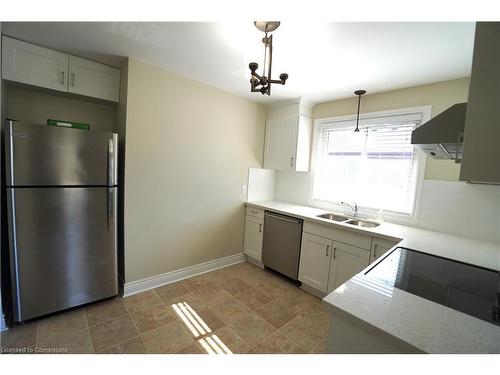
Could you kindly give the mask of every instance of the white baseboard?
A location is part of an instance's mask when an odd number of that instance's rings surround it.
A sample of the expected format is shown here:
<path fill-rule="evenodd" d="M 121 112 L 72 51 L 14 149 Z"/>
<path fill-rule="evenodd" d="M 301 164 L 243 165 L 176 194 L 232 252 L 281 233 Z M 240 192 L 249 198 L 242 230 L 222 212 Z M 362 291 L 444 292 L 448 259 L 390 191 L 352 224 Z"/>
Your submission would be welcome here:
<path fill-rule="evenodd" d="M 262 262 L 255 259 L 249 256 L 246 256 L 247 261 L 260 268 L 263 269 L 265 268 L 263 263 Z"/>
<path fill-rule="evenodd" d="M 5 316 L 2 314 L 0 317 L 0 331 L 3 331 L 8 329 L 8 327 L 6 325 Z"/>
<path fill-rule="evenodd" d="M 307 292 L 316 296 L 322 299 L 327 295 L 327 294 L 314 288 L 302 283 L 301 288 L 302 289 Z"/>
<path fill-rule="evenodd" d="M 246 261 L 246 256 L 242 253 L 236 254 L 192 266 L 151 277 L 135 281 L 129 283 L 125 283 L 124 287 L 123 296 L 125 297 L 168 284 L 179 281 L 184 279 L 229 266 Z"/>

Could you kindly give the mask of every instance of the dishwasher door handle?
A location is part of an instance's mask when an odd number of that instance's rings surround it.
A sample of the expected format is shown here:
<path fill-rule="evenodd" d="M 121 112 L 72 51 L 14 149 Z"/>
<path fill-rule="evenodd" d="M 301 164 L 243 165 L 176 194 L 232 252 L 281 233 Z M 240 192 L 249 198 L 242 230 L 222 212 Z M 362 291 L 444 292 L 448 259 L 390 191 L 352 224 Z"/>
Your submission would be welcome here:
<path fill-rule="evenodd" d="M 265 214 L 266 217 L 270 217 L 281 220 L 298 224 L 301 224 L 301 221 L 299 220 L 295 220 L 280 216 L 276 216 L 271 214 L 265 213 Z"/>

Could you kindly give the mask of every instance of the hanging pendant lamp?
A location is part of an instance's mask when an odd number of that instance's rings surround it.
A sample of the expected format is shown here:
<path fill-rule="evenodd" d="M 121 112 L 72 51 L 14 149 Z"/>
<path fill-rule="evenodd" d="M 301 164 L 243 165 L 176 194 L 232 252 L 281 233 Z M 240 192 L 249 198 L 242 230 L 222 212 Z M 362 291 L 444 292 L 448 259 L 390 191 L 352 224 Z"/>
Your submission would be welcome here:
<path fill-rule="evenodd" d="M 355 132 L 359 132 L 359 122 L 360 106 L 361 96 L 367 93 L 366 92 L 365 90 L 357 90 L 353 93 L 358 96 L 357 116 L 356 121 L 356 127 L 354 131 Z"/>

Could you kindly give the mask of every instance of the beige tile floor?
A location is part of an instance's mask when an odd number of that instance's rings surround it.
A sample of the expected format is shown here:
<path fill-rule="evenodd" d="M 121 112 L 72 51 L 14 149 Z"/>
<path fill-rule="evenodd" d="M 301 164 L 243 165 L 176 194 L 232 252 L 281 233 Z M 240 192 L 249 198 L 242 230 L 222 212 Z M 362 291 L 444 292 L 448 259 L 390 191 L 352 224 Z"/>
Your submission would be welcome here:
<path fill-rule="evenodd" d="M 168 285 L 125 298 L 119 297 L 58 314 L 10 329 L 1 335 L 2 353 L 18 349 L 22 352 L 69 353 L 246 353 L 325 353 L 329 319 L 320 299 L 305 292 L 287 280 L 272 272 L 260 269 L 246 262 Z"/>

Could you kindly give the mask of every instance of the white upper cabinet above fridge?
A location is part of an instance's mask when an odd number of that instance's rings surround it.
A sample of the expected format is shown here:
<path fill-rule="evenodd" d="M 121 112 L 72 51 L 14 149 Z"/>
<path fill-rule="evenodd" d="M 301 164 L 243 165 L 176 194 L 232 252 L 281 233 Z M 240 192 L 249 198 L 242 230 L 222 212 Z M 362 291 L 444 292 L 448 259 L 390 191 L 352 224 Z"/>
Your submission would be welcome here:
<path fill-rule="evenodd" d="M 63 53 L 28 43 L 6 37 L 2 37 L 2 78 L 4 79 L 59 91 L 67 91 L 68 69 L 69 56 Z"/>
<path fill-rule="evenodd" d="M 74 56 L 69 56 L 69 77 L 68 92 L 102 99 L 117 102 L 119 101 L 119 94 L 120 72 L 118 69 Z"/>
<path fill-rule="evenodd" d="M 96 98 L 114 102 L 119 102 L 120 70 L 109 66 L 46 48 L 3 36 L 2 41 L 2 79 L 44 88 Z"/>
<path fill-rule="evenodd" d="M 298 171 L 307 172 L 309 169 L 309 162 L 312 131 L 312 121 L 310 118 L 311 109 L 299 100 L 293 100 L 274 104 L 269 107 L 267 114 L 266 130 L 265 153 L 264 168 L 286 171 Z"/>

